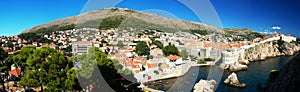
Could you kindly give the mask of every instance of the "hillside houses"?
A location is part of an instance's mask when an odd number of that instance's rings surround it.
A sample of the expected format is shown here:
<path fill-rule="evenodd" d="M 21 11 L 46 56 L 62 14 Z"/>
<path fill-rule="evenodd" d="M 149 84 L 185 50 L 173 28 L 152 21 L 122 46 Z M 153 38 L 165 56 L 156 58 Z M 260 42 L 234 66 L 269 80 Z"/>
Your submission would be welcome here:
<path fill-rule="evenodd" d="M 154 30 L 144 30 L 139 32 L 141 33 L 136 33 L 131 30 L 116 30 L 118 29 L 101 30 L 94 28 L 82 28 L 80 29 L 76 29 L 53 32 L 49 34 L 45 34 L 40 36 L 53 41 L 48 43 L 34 42 L 30 42 L 26 40 L 20 38 L 16 36 L 8 37 L 1 37 L 0 40 L 2 47 L 11 52 L 18 50 L 25 46 L 35 46 L 37 47 L 50 46 L 58 51 L 65 52 L 63 51 L 71 48 L 72 55 L 81 55 L 87 53 L 89 53 L 87 49 L 93 46 L 98 47 L 100 50 L 106 53 L 109 58 L 117 60 L 123 67 L 123 69 L 128 69 L 133 71 L 135 77 L 139 80 L 143 80 L 145 79 L 150 80 L 156 76 L 169 73 L 178 68 L 190 62 L 195 62 L 200 59 L 207 58 L 211 58 L 216 59 L 221 58 L 228 61 L 235 60 L 234 53 L 226 53 L 221 51 L 233 48 L 242 48 L 252 44 L 263 42 L 271 40 L 277 40 L 281 39 L 288 42 L 294 41 L 297 39 L 289 35 L 278 34 L 274 34 L 273 37 L 266 37 L 254 39 L 253 41 L 228 41 L 228 36 L 227 38 L 223 38 L 216 34 L 202 35 L 198 34 L 194 34 L 187 32 L 181 31 L 173 33 L 161 32 Z M 159 47 L 151 42 L 154 40 L 159 41 L 165 46 L 170 44 L 175 46 L 180 51 L 186 50 L 189 58 L 185 57 L 185 59 L 182 57 L 173 55 L 165 56 L 161 48 L 157 48 Z M 150 49 L 150 56 L 138 56 L 134 51 L 138 41 L 146 42 Z M 191 57 L 197 60 L 192 61 Z"/>

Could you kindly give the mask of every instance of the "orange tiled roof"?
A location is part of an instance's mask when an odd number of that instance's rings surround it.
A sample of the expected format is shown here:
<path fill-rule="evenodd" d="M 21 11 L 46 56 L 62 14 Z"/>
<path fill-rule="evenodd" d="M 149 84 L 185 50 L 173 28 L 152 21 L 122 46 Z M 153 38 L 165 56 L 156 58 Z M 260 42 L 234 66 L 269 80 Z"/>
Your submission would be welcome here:
<path fill-rule="evenodd" d="M 130 58 L 126 58 L 127 63 L 128 62 L 132 62 L 132 59 Z"/>
<path fill-rule="evenodd" d="M 147 62 L 142 62 L 142 65 L 145 66 L 146 66 Z"/>
<path fill-rule="evenodd" d="M 205 40 L 204 45 L 205 48 L 213 46 L 212 45 L 212 43 L 208 41 L 206 41 Z"/>
<path fill-rule="evenodd" d="M 160 55 L 158 55 L 153 58 L 164 58 L 164 56 Z"/>
<path fill-rule="evenodd" d="M 127 55 L 124 53 L 119 53 L 115 55 L 117 58 L 121 57 L 121 56 L 125 57 Z"/>
<path fill-rule="evenodd" d="M 21 75 L 21 70 L 17 68 L 16 69 L 9 71 L 9 73 L 10 75 L 19 76 Z"/>
<path fill-rule="evenodd" d="M 147 64 L 148 68 L 152 68 L 157 66 L 157 63 L 152 64 L 148 63 Z"/>
<path fill-rule="evenodd" d="M 133 59 L 137 60 L 142 60 L 143 58 L 139 56 L 138 56 Z"/>
<path fill-rule="evenodd" d="M 179 56 L 173 55 L 169 55 L 167 58 L 171 60 L 176 60 L 180 58 Z"/>
<path fill-rule="evenodd" d="M 110 57 L 114 56 L 111 54 L 106 55 L 109 57 Z"/>
<path fill-rule="evenodd" d="M 128 50 L 132 50 L 133 52 L 133 48 L 128 48 Z"/>
<path fill-rule="evenodd" d="M 140 66 L 136 65 L 131 65 L 133 69 L 134 68 L 138 68 Z"/>
<path fill-rule="evenodd" d="M 78 42 L 74 42 L 74 44 L 91 44 L 91 42 L 87 41 L 76 41 Z"/>
<path fill-rule="evenodd" d="M 134 72 L 138 73 L 143 71 L 142 70 L 137 70 Z"/>
<path fill-rule="evenodd" d="M 152 50 L 154 51 L 162 50 L 159 48 L 155 48 L 155 49 Z"/>
<path fill-rule="evenodd" d="M 132 65 L 138 65 L 142 63 L 138 62 L 132 62 L 131 66 Z"/>

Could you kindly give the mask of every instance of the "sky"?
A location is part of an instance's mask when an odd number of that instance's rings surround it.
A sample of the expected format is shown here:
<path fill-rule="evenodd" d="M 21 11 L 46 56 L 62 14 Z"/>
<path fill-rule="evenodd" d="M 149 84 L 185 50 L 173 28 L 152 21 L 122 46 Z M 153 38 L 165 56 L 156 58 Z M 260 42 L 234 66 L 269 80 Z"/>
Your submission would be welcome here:
<path fill-rule="evenodd" d="M 223 26 L 218 25 L 210 24 L 218 27 L 231 28 L 246 28 L 251 29 L 255 31 L 262 32 L 266 30 L 271 31 L 275 31 L 286 34 L 291 34 L 295 36 L 300 37 L 300 32 L 298 29 L 300 18 L 300 0 L 210 0 L 211 3 Z M 82 13 L 82 11 L 87 12 L 92 10 L 86 9 L 88 0 L 0 0 L 0 11 L 2 12 L 0 15 L 0 35 L 10 36 L 19 34 L 23 31 L 34 26 L 47 23 L 61 18 L 65 18 L 70 16 L 74 16 Z M 195 13 L 186 5 L 181 3 L 176 0 L 124 0 L 116 5 L 115 7 L 130 8 L 136 10 L 157 13 L 167 17 L 177 18 L 190 21 L 203 22 L 201 17 L 197 17 Z M 205 11 L 207 7 L 201 7 L 202 4 L 199 4 L 199 10 Z M 103 5 L 103 0 L 99 0 L 100 1 L 92 5 Z M 203 14 L 202 17 L 206 17 L 211 15 L 210 14 Z M 193 2 L 193 0 L 189 0 L 187 1 Z M 155 11 L 163 11 L 163 13 Z M 108 0 L 104 0 L 107 2 Z"/>

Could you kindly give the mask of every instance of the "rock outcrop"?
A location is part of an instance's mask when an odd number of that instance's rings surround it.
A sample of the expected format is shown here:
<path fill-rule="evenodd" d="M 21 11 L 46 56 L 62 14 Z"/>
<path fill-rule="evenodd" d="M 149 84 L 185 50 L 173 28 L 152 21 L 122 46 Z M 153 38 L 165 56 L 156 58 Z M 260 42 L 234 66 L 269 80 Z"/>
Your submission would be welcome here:
<path fill-rule="evenodd" d="M 227 69 L 231 71 L 238 71 L 242 70 L 247 69 L 247 64 L 248 64 L 252 61 L 264 60 L 270 57 L 273 57 L 285 55 L 293 55 L 299 51 L 300 49 L 296 44 L 287 42 L 279 41 L 269 41 L 271 42 L 259 43 L 258 43 L 254 45 L 249 45 L 249 47 L 245 46 L 240 48 L 234 48 L 230 50 L 222 52 L 222 62 L 220 65 L 223 69 Z"/>
<path fill-rule="evenodd" d="M 233 73 L 226 78 L 228 79 L 225 79 L 224 83 L 228 85 L 234 86 L 237 87 L 245 87 L 246 85 L 247 84 L 241 83 L 239 81 L 236 73 Z"/>
<path fill-rule="evenodd" d="M 222 62 L 220 66 L 224 69 L 229 69 L 229 71 L 236 71 L 243 70 L 248 68 L 247 65 L 243 65 L 245 64 L 249 64 L 249 61 L 244 59 L 243 56 L 243 55 L 245 55 L 240 52 L 244 50 L 231 49 L 233 50 L 223 51 L 222 54 Z"/>
<path fill-rule="evenodd" d="M 203 80 L 201 79 L 194 87 L 194 92 L 214 92 L 214 90 L 216 87 L 217 82 L 214 80 Z"/>
<path fill-rule="evenodd" d="M 290 43 L 286 42 L 279 44 L 275 41 L 276 42 L 269 42 L 255 46 L 255 47 L 247 49 L 245 49 L 245 51 L 244 55 L 246 60 L 252 61 L 265 60 L 266 58 L 279 56 L 286 55 L 293 55 L 297 52 L 299 51 L 299 47 L 295 44 Z"/>

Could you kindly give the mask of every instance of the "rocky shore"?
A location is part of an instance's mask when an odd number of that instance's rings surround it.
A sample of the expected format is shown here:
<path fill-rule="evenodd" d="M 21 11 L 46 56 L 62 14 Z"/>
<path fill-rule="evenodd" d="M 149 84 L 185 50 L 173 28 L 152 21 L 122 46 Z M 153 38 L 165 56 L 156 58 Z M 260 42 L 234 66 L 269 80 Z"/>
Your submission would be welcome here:
<path fill-rule="evenodd" d="M 298 45 L 293 43 L 286 42 L 280 41 L 271 41 L 269 42 L 261 43 L 247 48 L 247 47 L 236 48 L 226 51 L 222 52 L 222 62 L 220 65 L 223 69 L 227 69 L 230 71 L 237 71 L 244 70 L 248 68 L 247 66 L 250 62 L 255 61 L 264 60 L 271 57 L 284 56 L 288 56 L 293 55 L 299 51 L 300 49 Z"/>
<path fill-rule="evenodd" d="M 214 92 L 214 90 L 216 87 L 217 82 L 214 80 L 203 80 L 201 79 L 194 87 L 194 92 Z"/>
<path fill-rule="evenodd" d="M 241 83 L 239 81 L 236 73 L 233 73 L 226 78 L 228 79 L 225 79 L 224 83 L 228 85 L 234 86 L 237 87 L 245 87 L 246 85 L 247 84 Z"/>
<path fill-rule="evenodd" d="M 270 57 L 285 56 L 289 56 L 293 55 L 299 51 L 299 46 L 298 46 L 295 44 L 286 42 L 282 43 L 276 42 L 269 42 L 267 43 L 261 44 L 253 48 L 245 49 L 245 51 L 244 55 L 246 60 L 253 61 L 264 60 Z"/>

